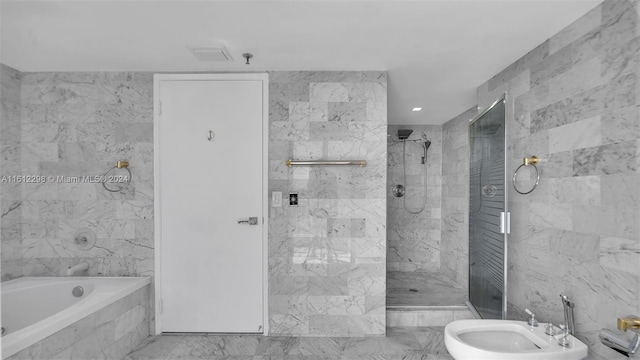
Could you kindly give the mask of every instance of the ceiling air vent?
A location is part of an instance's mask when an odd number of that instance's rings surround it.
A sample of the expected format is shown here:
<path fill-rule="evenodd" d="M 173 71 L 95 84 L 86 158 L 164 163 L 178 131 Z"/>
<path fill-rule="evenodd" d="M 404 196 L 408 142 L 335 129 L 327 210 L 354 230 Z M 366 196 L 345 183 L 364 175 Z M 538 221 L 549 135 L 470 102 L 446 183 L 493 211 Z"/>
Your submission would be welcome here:
<path fill-rule="evenodd" d="M 197 58 L 201 61 L 216 62 L 232 62 L 233 60 L 228 50 L 224 47 L 211 47 L 204 46 L 200 47 L 193 47 L 189 48 L 196 58 Z"/>

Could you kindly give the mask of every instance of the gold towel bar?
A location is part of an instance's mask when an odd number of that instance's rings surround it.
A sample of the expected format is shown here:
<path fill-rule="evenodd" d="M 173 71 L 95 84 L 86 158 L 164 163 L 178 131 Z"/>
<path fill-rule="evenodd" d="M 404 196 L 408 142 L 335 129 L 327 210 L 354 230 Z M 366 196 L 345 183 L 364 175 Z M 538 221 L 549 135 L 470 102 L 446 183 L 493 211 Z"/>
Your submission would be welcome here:
<path fill-rule="evenodd" d="M 354 165 L 363 167 L 367 164 L 366 160 L 322 160 L 300 161 L 290 159 L 285 162 L 288 167 L 295 166 L 304 166 L 327 165 Z"/>

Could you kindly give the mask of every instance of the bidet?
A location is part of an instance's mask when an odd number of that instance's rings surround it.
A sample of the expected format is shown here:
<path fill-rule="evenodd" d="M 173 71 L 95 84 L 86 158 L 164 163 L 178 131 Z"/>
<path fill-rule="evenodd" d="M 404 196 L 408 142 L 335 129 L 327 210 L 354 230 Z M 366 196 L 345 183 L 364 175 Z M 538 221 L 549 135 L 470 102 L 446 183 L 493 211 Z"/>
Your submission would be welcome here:
<path fill-rule="evenodd" d="M 445 344 L 450 354 L 457 360 L 520 360 L 541 360 L 552 359 L 580 360 L 587 358 L 588 350 L 586 345 L 576 338 L 566 332 L 558 335 L 545 335 L 545 327 L 534 327 L 523 321 L 501 320 L 474 320 L 459 320 L 449 323 L 445 328 Z"/>

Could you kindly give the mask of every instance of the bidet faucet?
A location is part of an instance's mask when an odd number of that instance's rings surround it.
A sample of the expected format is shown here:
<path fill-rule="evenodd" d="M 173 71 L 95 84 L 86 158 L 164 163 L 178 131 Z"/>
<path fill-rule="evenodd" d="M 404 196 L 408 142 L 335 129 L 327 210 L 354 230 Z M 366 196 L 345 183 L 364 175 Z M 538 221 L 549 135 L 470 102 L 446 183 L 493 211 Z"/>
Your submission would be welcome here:
<path fill-rule="evenodd" d="M 530 317 L 530 319 L 528 321 L 528 325 L 532 326 L 533 327 L 537 327 L 538 325 L 538 323 L 536 319 L 535 318 L 535 314 L 528 309 L 525 309 L 525 311 Z"/>
<path fill-rule="evenodd" d="M 83 261 L 75 265 L 69 267 L 66 272 L 66 276 L 72 276 L 76 274 L 74 273 L 78 273 L 89 269 L 89 264 L 87 261 Z"/>
<path fill-rule="evenodd" d="M 568 328 L 568 332 L 572 335 L 575 335 L 575 324 L 574 320 L 573 311 L 575 304 L 569 300 L 568 296 L 560 294 L 560 298 L 561 297 L 564 309 L 564 325 Z"/>

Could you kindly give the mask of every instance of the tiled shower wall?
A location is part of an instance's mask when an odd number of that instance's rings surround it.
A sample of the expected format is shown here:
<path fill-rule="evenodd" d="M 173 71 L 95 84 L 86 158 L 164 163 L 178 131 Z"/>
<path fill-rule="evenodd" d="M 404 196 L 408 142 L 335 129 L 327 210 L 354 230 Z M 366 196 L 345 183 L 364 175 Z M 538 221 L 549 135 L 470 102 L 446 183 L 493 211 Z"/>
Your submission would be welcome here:
<path fill-rule="evenodd" d="M 270 207 L 269 224 L 269 310 L 270 332 L 275 335 L 328 336 L 358 336 L 381 335 L 385 333 L 386 181 L 387 154 L 386 73 L 374 72 L 270 72 L 270 100 L 269 191 L 281 191 L 285 197 L 281 208 Z M 286 167 L 286 159 L 305 160 L 330 159 L 367 160 L 367 167 L 350 166 Z M 299 206 L 288 206 L 289 193 L 298 193 Z"/>
<path fill-rule="evenodd" d="M 439 270 L 464 288 L 468 288 L 468 240 L 469 236 L 468 227 L 469 189 L 469 164 L 470 158 L 468 131 L 469 120 L 473 119 L 478 114 L 475 106 L 444 124 L 442 128 L 443 147 L 442 174 L 442 241 L 440 256 L 441 266 Z"/>
<path fill-rule="evenodd" d="M 20 140 L 21 134 L 20 103 L 21 73 L 14 69 L 0 64 L 1 105 L 0 110 L 0 177 L 16 175 L 21 174 L 21 155 Z M 2 245 L 1 258 L 2 280 L 17 276 L 11 276 L 8 274 L 19 274 L 22 268 L 21 239 L 22 229 L 21 214 L 22 196 L 20 184 L 1 181 L 0 186 L 1 211 L 0 226 Z"/>
<path fill-rule="evenodd" d="M 21 73 L 19 84 L 13 84 L 20 92 L 20 124 L 14 138 L 8 140 L 16 142 L 20 155 L 20 168 L 11 168 L 2 163 L 2 171 L 11 175 L 36 175 L 53 176 L 42 183 L 26 183 L 6 189 L 10 192 L 8 199 L 3 192 L 3 213 L 7 211 L 11 197 L 16 197 L 20 205 L 15 216 L 8 214 L 8 224 L 3 220 L 2 251 L 3 255 L 2 278 L 7 279 L 23 276 L 58 276 L 70 265 L 86 259 L 90 264 L 89 275 L 123 276 L 151 275 L 153 271 L 153 208 L 152 75 L 143 73 Z M 133 177 L 130 187 L 122 192 L 108 192 L 98 183 L 71 183 L 56 177 L 90 176 L 101 175 L 114 166 L 117 160 L 128 160 Z M 74 243 L 74 234 L 81 228 L 91 228 L 97 235 L 96 247 L 85 252 Z M 12 72 L 3 67 L 3 79 Z M 13 93 L 2 91 L 3 100 Z M 13 254 L 11 261 L 5 258 L 5 254 Z M 3 148 L 10 144 L 3 139 Z"/>
<path fill-rule="evenodd" d="M 434 125 L 389 125 L 388 130 L 387 208 L 387 271 L 423 271 L 438 272 L 440 268 L 441 228 L 441 205 L 442 127 Z M 406 141 L 406 184 L 403 177 L 403 143 L 398 141 L 397 129 L 409 129 L 414 131 L 408 140 L 422 140 L 417 142 Z M 422 139 L 423 135 L 432 142 L 427 154 L 426 175 L 426 193 L 425 190 L 425 167 L 421 161 L 424 154 Z M 406 193 L 404 197 L 395 197 L 392 193 L 392 189 L 397 183 L 405 186 Z M 423 211 L 417 214 L 413 214 L 405 210 L 405 206 L 412 212 L 420 211 L 425 197 L 426 203 Z"/>
<path fill-rule="evenodd" d="M 510 176 L 525 156 L 537 155 L 543 160 L 539 166 L 542 172 L 539 186 L 529 195 L 516 194 L 510 185 L 509 202 L 512 222 L 510 240 L 508 294 L 512 318 L 525 318 L 521 309 L 530 308 L 540 321 L 564 322 L 560 294 L 566 294 L 576 303 L 575 314 L 577 336 L 588 344 L 593 358 L 612 359 L 626 358 L 599 343 L 598 334 L 601 328 L 615 329 L 617 317 L 640 313 L 640 25 L 637 1 L 607 0 L 571 25 L 537 47 L 478 88 L 479 105 L 485 108 L 505 91 L 509 92 L 508 111 L 508 150 L 510 157 L 507 167 Z"/>

